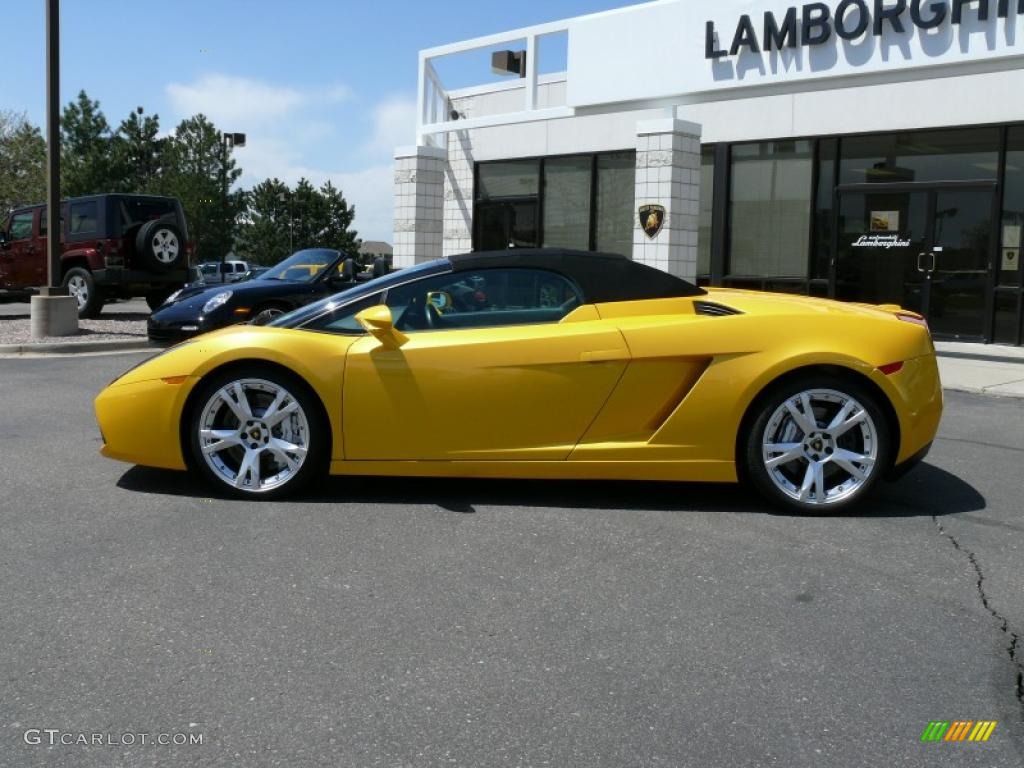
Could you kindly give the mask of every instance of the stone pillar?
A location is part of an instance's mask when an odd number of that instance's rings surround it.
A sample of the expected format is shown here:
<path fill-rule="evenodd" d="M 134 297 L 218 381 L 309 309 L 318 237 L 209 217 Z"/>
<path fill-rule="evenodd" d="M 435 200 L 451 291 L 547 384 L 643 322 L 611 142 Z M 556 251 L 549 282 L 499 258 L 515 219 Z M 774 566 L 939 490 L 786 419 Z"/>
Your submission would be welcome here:
<path fill-rule="evenodd" d="M 700 189 L 700 125 L 672 118 L 665 118 L 637 122 L 637 157 L 635 183 L 635 222 L 633 259 L 694 282 L 696 276 Z M 661 230 L 652 238 L 647 235 L 638 210 L 645 205 L 663 206 L 665 212 Z"/>
<path fill-rule="evenodd" d="M 448 167 L 445 175 L 443 228 L 443 256 L 448 256 L 469 252 L 472 248 L 473 205 L 474 197 L 474 162 L 470 132 L 466 130 L 448 133 Z"/>
<path fill-rule="evenodd" d="M 394 267 L 402 268 L 441 257 L 444 189 L 444 174 L 447 156 L 446 149 L 424 146 L 415 146 L 395 150 L 394 255 Z"/>

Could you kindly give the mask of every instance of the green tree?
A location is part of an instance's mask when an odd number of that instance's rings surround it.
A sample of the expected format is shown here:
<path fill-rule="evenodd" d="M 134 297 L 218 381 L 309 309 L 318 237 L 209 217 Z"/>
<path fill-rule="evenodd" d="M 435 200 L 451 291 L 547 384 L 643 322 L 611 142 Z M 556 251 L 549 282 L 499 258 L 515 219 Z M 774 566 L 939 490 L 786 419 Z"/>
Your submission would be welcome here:
<path fill-rule="evenodd" d="M 114 136 L 111 155 L 112 169 L 109 189 L 131 193 L 156 194 L 163 191 L 164 149 L 164 140 L 158 138 L 160 128 L 159 115 L 146 115 L 141 105 L 122 121 Z"/>
<path fill-rule="evenodd" d="M 246 196 L 247 208 L 238 233 L 237 252 L 255 264 L 272 265 L 289 255 L 291 247 L 289 233 L 292 192 L 284 182 L 274 178 L 262 182 L 249 191 Z"/>
<path fill-rule="evenodd" d="M 179 198 L 184 206 L 190 229 L 191 238 L 196 244 L 196 261 L 219 261 L 233 249 L 236 217 L 245 209 L 245 193 L 238 190 L 224 198 L 225 179 L 229 189 L 241 175 L 230 149 L 225 150 L 219 130 L 203 115 L 197 114 L 179 124 L 164 147 L 165 166 L 163 187 L 166 192 Z"/>
<path fill-rule="evenodd" d="M 293 190 L 276 178 L 257 184 L 247 195 L 247 208 L 239 234 L 239 252 L 256 263 L 273 264 L 292 252 L 305 248 L 320 247 L 336 249 L 353 256 L 357 254 L 359 242 L 355 231 L 350 228 L 354 218 L 354 209 L 347 204 L 341 192 L 329 182 L 317 189 L 306 179 L 301 179 Z"/>
<path fill-rule="evenodd" d="M 112 140 L 111 131 L 98 101 L 92 101 L 83 89 L 75 101 L 69 103 L 63 112 L 61 122 L 61 183 L 63 196 L 73 196 L 100 193 L 110 191 L 112 186 Z"/>
<path fill-rule="evenodd" d="M 29 122 L 25 115 L 0 110 L 0 188 L 0 219 L 11 208 L 22 205 L 43 202 L 46 195 L 46 181 L 45 168 L 46 144 L 38 128 Z"/>
<path fill-rule="evenodd" d="M 327 181 L 320 189 L 320 194 L 324 202 L 324 225 L 320 235 L 321 242 L 327 247 L 333 248 L 352 256 L 358 256 L 360 241 L 356 231 L 350 228 L 354 220 L 355 208 L 347 203 L 342 194 L 331 182 Z"/>

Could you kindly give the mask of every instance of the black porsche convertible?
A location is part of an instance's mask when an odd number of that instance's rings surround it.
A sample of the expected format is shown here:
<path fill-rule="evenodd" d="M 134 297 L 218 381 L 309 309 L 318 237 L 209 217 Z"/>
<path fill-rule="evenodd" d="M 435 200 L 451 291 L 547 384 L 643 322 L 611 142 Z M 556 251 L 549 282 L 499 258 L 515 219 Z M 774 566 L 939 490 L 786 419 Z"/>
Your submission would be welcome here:
<path fill-rule="evenodd" d="M 149 318 L 147 331 L 150 341 L 159 344 L 175 342 L 215 329 L 242 322 L 265 323 L 280 315 L 388 271 L 388 265 L 380 259 L 367 271 L 354 259 L 336 250 L 315 248 L 299 251 L 262 274 L 250 280 L 222 285 L 186 288 L 174 294 Z"/>

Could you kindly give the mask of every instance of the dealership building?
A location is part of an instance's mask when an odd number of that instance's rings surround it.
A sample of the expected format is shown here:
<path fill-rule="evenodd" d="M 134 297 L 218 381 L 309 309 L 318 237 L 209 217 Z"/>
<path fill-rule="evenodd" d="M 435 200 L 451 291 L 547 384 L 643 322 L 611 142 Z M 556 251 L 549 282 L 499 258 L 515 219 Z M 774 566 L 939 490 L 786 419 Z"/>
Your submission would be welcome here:
<path fill-rule="evenodd" d="M 440 46 L 420 53 L 415 144 L 396 150 L 394 260 L 397 267 L 469 250 L 547 246 L 616 252 L 702 284 L 781 291 L 873 303 L 897 303 L 925 314 L 938 338 L 1022 344 L 1022 231 L 1024 227 L 1024 0 L 834 0 L 798 5 L 772 0 L 663 0 Z M 481 84 L 465 85 L 467 62 L 479 62 Z"/>

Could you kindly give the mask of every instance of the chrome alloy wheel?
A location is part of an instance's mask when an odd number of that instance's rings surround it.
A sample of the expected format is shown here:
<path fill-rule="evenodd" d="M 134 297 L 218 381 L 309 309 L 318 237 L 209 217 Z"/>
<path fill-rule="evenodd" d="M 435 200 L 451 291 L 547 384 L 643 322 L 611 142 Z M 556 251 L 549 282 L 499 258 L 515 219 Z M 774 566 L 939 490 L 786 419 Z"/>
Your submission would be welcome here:
<path fill-rule="evenodd" d="M 153 237 L 153 252 L 156 257 L 161 263 L 169 265 L 174 263 L 178 256 L 179 250 L 179 242 L 174 232 L 166 229 L 162 229 L 157 231 Z"/>
<path fill-rule="evenodd" d="M 266 492 L 282 486 L 297 474 L 307 459 L 310 437 L 308 418 L 298 400 L 281 385 L 263 379 L 247 378 L 227 383 L 211 395 L 204 406 L 198 422 L 199 444 L 203 459 L 221 481 L 239 490 L 254 493 Z"/>
<path fill-rule="evenodd" d="M 878 462 L 879 443 L 878 430 L 869 411 L 852 396 L 832 389 L 812 389 L 791 396 L 772 413 L 762 436 L 762 458 L 769 478 L 780 491 L 796 501 L 813 506 L 824 506 L 840 502 L 857 493 L 868 481 Z"/>
<path fill-rule="evenodd" d="M 70 295 L 76 299 L 78 310 L 80 311 L 85 307 L 88 302 L 89 296 L 89 288 L 85 278 L 77 274 L 70 276 L 66 284 Z"/>

